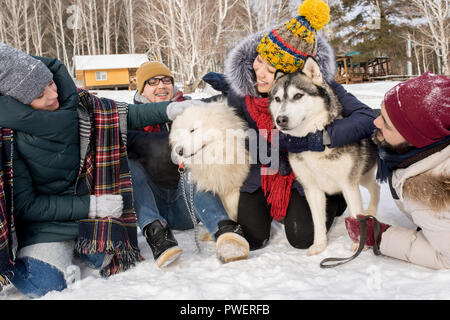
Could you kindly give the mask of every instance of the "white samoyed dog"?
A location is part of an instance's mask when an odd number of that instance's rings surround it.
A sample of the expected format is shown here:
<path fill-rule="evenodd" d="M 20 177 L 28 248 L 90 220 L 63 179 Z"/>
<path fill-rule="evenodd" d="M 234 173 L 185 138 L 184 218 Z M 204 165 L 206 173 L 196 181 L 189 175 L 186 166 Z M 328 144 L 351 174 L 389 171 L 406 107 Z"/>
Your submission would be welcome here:
<path fill-rule="evenodd" d="M 250 170 L 249 153 L 246 148 L 247 125 L 223 99 L 218 101 L 206 103 L 204 107 L 196 105 L 188 108 L 174 120 L 169 138 L 172 149 L 172 155 L 177 157 L 189 171 L 190 177 L 199 190 L 212 192 L 220 197 L 230 219 L 237 222 L 237 213 L 240 189 L 248 175 Z"/>

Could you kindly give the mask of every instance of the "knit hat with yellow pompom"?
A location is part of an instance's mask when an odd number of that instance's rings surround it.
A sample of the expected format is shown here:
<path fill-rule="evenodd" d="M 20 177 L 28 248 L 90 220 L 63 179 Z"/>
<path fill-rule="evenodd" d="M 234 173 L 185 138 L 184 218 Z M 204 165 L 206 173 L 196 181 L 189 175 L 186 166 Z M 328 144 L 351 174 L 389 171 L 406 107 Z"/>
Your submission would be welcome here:
<path fill-rule="evenodd" d="M 302 69 L 305 61 L 308 56 L 315 56 L 317 47 L 316 33 L 326 25 L 330 19 L 329 14 L 330 10 L 327 4 L 322 0 L 305 0 L 300 6 L 298 10 L 299 16 L 274 29 L 262 38 L 257 48 L 258 54 L 277 69 L 287 73 L 292 73 Z"/>

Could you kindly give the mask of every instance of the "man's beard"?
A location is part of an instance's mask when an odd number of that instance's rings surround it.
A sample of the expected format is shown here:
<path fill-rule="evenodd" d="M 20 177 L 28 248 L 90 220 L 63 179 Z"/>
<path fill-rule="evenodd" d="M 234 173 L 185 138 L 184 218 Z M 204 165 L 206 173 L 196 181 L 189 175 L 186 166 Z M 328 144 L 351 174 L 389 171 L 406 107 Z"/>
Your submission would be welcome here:
<path fill-rule="evenodd" d="M 413 146 L 406 141 L 401 143 L 397 145 L 393 145 L 389 143 L 385 140 L 381 141 L 378 138 L 378 134 L 381 134 L 380 128 L 379 130 L 377 127 L 372 135 L 372 140 L 377 146 L 381 147 L 387 151 L 388 152 L 403 155 L 401 154 L 405 154 L 415 147 Z"/>

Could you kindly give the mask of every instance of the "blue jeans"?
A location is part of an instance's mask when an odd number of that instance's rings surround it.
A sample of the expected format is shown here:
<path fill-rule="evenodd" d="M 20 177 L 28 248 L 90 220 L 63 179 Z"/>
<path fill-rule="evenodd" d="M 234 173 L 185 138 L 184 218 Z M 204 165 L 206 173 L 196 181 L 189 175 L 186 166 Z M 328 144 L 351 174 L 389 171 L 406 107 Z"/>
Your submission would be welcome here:
<path fill-rule="evenodd" d="M 35 258 L 29 257 L 22 257 L 16 259 L 14 267 L 14 275 L 11 282 L 20 292 L 30 298 L 38 298 L 46 294 L 51 291 L 61 291 L 67 288 L 67 283 L 63 271 L 50 264 Z M 91 268 L 100 268 L 102 265 L 106 254 L 98 254 L 80 255 L 83 260 L 88 263 Z"/>
<path fill-rule="evenodd" d="M 191 185 L 188 180 L 188 172 L 185 173 L 184 179 L 179 181 L 178 188 L 173 190 L 160 188 L 153 183 L 142 166 L 137 162 L 133 160 L 129 160 L 129 165 L 132 176 L 134 204 L 137 215 L 139 227 L 143 230 L 145 226 L 157 220 L 159 220 L 167 223 L 171 229 L 178 230 L 185 230 L 193 228 L 193 223 L 185 202 L 183 195 L 182 183 L 184 182 L 185 190 L 188 203 L 190 203 L 190 188 L 193 188 L 194 211 L 196 218 L 202 222 L 213 237 L 217 230 L 219 221 L 230 219 L 219 197 L 210 192 L 198 191 L 195 184 Z"/>

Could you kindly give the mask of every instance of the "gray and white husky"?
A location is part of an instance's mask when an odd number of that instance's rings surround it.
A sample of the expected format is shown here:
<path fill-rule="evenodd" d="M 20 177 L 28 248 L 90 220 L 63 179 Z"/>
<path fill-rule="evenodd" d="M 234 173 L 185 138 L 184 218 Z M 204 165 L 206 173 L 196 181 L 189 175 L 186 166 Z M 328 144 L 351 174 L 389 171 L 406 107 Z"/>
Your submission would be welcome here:
<path fill-rule="evenodd" d="M 309 151 L 297 154 L 289 153 L 289 162 L 297 179 L 302 185 L 311 210 L 314 226 L 314 241 L 307 254 L 312 255 L 321 253 L 327 247 L 326 224 L 326 194 L 334 194 L 342 192 L 352 217 L 364 213 L 360 191 L 359 184 L 368 189 L 371 199 L 369 206 L 365 214 L 375 215 L 379 200 L 379 186 L 375 180 L 374 173 L 376 169 L 376 158 L 377 148 L 369 138 L 361 141 L 334 148 L 325 147 L 324 152 L 313 152 Z M 277 128 L 284 133 L 297 137 L 304 137 L 309 133 L 324 130 L 327 125 L 342 117 L 342 106 L 331 87 L 324 81 L 319 66 L 313 58 L 308 58 L 302 71 L 286 75 L 278 72 L 274 86 L 269 94 L 270 100 L 270 110 Z"/>

